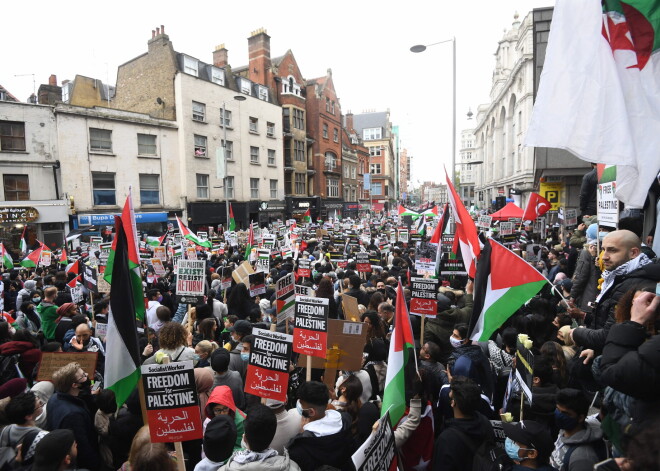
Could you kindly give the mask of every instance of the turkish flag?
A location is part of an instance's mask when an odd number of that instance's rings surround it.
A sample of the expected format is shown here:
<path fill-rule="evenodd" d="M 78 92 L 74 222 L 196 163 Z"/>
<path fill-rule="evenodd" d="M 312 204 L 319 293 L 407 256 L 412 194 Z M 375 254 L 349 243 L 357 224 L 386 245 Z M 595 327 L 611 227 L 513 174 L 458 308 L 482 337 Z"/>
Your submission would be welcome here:
<path fill-rule="evenodd" d="M 536 193 L 531 193 L 530 197 L 523 216 L 523 221 L 534 221 L 538 217 L 546 213 L 551 207 L 551 203 L 546 199 Z"/>

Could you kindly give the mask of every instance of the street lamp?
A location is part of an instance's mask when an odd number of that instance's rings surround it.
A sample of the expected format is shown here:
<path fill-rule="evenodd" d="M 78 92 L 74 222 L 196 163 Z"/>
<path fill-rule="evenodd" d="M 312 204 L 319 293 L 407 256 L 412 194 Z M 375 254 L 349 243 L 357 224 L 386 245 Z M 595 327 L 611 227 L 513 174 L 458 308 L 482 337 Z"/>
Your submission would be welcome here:
<path fill-rule="evenodd" d="M 223 100 L 222 111 L 223 139 L 223 160 L 224 172 L 220 172 L 220 162 L 216 162 L 216 178 L 223 178 L 223 187 L 226 212 L 226 229 L 228 232 L 230 225 L 230 218 L 229 203 L 227 183 L 228 182 L 227 151 L 227 131 L 226 108 L 226 104 Z M 246 100 L 246 96 L 241 95 L 234 96 L 234 100 L 241 102 Z"/>
<path fill-rule="evenodd" d="M 452 41 L 453 57 L 453 72 L 452 85 L 453 91 L 452 114 L 452 120 L 453 124 L 452 131 L 452 144 L 451 167 L 451 180 L 454 184 L 455 174 L 456 144 L 456 37 L 427 45 L 415 45 L 410 48 L 410 51 L 414 53 L 420 53 L 425 51 L 429 47 Z"/>

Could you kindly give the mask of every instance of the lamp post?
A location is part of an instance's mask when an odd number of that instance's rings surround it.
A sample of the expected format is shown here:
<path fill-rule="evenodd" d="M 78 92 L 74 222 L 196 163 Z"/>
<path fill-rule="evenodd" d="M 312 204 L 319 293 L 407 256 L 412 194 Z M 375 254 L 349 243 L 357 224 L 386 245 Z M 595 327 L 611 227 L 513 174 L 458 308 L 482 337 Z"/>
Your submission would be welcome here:
<path fill-rule="evenodd" d="M 410 51 L 414 53 L 420 53 L 425 51 L 428 47 L 452 41 L 452 49 L 453 55 L 452 68 L 453 72 L 452 81 L 452 142 L 451 169 L 451 180 L 453 185 L 455 178 L 456 141 L 456 39 L 454 36 L 453 38 L 426 45 L 415 45 L 410 48 Z"/>
<path fill-rule="evenodd" d="M 223 147 L 223 160 L 222 164 L 224 167 L 224 171 L 221 175 L 219 162 L 218 161 L 216 167 L 217 171 L 217 177 L 223 179 L 223 187 L 226 212 L 226 229 L 228 232 L 230 225 L 230 221 L 229 200 L 227 184 L 228 180 L 227 153 L 227 133 L 226 104 L 223 100 L 222 109 L 223 141 L 222 149 Z M 242 95 L 236 95 L 233 100 L 240 101 L 245 101 L 246 97 Z"/>

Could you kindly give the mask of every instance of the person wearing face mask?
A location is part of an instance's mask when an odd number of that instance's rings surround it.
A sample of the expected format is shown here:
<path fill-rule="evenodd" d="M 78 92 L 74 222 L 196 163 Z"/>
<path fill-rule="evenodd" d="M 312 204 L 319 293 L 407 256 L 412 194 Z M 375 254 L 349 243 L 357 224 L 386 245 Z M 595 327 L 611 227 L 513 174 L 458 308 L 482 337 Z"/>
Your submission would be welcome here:
<path fill-rule="evenodd" d="M 158 321 L 157 312 L 156 314 L 157 308 L 161 306 L 161 301 L 164 299 L 160 291 L 156 289 L 148 290 L 147 296 L 148 300 L 148 306 L 146 312 L 146 324 L 150 326 Z"/>
<path fill-rule="evenodd" d="M 81 468 L 85 468 L 91 471 L 96 471 L 100 462 L 98 451 L 98 443 L 97 434 L 93 422 L 93 418 L 84 401 L 79 397 L 88 382 L 88 374 L 82 369 L 78 363 L 72 362 L 55 371 L 53 375 L 53 384 L 56 391 L 47 403 L 47 430 L 52 431 L 58 429 L 68 429 L 72 431 L 78 446 L 77 464 Z"/>
<path fill-rule="evenodd" d="M 509 458 L 514 461 L 514 465 L 510 471 L 523 471 L 531 469 L 535 469 L 539 471 L 556 471 L 556 469 L 549 465 L 549 460 L 553 445 L 550 434 L 545 426 L 537 422 L 529 420 L 525 420 L 517 423 L 503 423 L 502 427 L 506 436 L 505 445 L 505 450 Z"/>
<path fill-rule="evenodd" d="M 579 390 L 566 388 L 559 391 L 556 399 L 555 422 L 560 431 L 551 454 L 550 464 L 561 471 L 591 471 L 595 464 L 607 458 L 603 435 L 600 425 L 597 421 L 586 421 L 589 407 L 589 401 L 583 392 Z"/>
<path fill-rule="evenodd" d="M 17 325 L 21 328 L 29 330 L 30 332 L 37 333 L 41 327 L 41 321 L 35 310 L 36 305 L 33 300 L 32 302 L 26 301 L 20 306 L 20 310 L 17 315 L 16 318 Z M 40 300 L 41 299 L 36 297 L 32 299 L 36 299 Z"/>
<path fill-rule="evenodd" d="M 489 360 L 484 353 L 482 348 L 477 344 L 472 342 L 468 337 L 468 324 L 457 324 L 449 340 L 454 348 L 446 365 L 453 371 L 453 366 L 458 358 L 462 356 L 466 356 L 472 361 L 478 382 L 489 401 L 492 401 L 492 396 L 494 388 L 494 380 Z"/>
<path fill-rule="evenodd" d="M 234 348 L 230 350 L 230 357 L 229 370 L 238 372 L 243 380 L 244 382 L 247 368 L 247 361 L 243 359 L 242 355 L 243 349 L 243 338 L 252 333 L 252 325 L 246 320 L 237 320 L 233 326 L 229 328 L 233 342 Z"/>
<path fill-rule="evenodd" d="M 36 419 L 43 414 L 44 405 L 36 396 L 33 392 L 23 392 L 11 398 L 5 407 L 4 411 L 6 418 L 10 424 L 3 428 L 0 434 L 0 447 L 10 447 L 15 448 L 30 431 L 41 431 L 35 424 Z M 4 469 L 5 465 L 10 465 L 14 462 L 5 463 L 0 457 L 0 466 Z"/>

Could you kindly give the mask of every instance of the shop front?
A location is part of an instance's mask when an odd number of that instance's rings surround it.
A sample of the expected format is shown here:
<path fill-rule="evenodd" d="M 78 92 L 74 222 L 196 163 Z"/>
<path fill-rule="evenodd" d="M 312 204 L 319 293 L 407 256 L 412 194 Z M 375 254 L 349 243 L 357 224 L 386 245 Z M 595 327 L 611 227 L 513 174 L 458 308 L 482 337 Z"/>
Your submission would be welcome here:
<path fill-rule="evenodd" d="M 364 205 L 359 202 L 344 202 L 343 207 L 342 217 L 347 218 L 358 219 L 364 212 L 368 212 L 368 204 Z"/>
<path fill-rule="evenodd" d="M 336 219 L 343 217 L 342 213 L 344 206 L 343 200 L 325 200 L 321 199 L 321 219 L 326 220 L 330 218 Z"/>
<path fill-rule="evenodd" d="M 225 201 L 219 202 L 200 202 L 188 204 L 188 219 L 187 224 L 190 229 L 196 231 L 208 231 L 210 227 L 217 229 L 219 225 L 225 227 L 227 224 L 227 214 Z M 259 221 L 259 201 L 243 202 L 237 202 L 230 202 L 236 224 L 236 230 L 242 230 L 247 229 L 251 221 L 255 222 Z"/>
<path fill-rule="evenodd" d="M 260 227 L 263 227 L 279 219 L 284 222 L 286 209 L 286 201 L 262 201 L 259 205 L 259 214 L 258 219 Z"/>
<path fill-rule="evenodd" d="M 45 200 L 43 201 L 27 201 L 5 202 L 0 207 L 0 239 L 16 261 L 20 256 L 20 238 L 25 235 L 28 250 L 39 248 L 39 242 L 44 242 L 52 251 L 61 248 L 66 234 L 69 230 L 69 208 L 66 200 Z"/>
<path fill-rule="evenodd" d="M 285 197 L 286 209 L 286 215 L 301 222 L 305 214 L 309 209 L 311 217 L 311 221 L 316 221 L 320 214 L 321 209 L 320 202 L 321 201 L 319 197 Z"/>
<path fill-rule="evenodd" d="M 167 229 L 167 223 L 175 221 L 175 215 L 180 213 L 178 210 L 173 212 L 135 212 L 136 229 L 141 233 L 154 236 L 163 234 Z M 98 232 L 98 234 L 93 234 L 103 236 L 107 241 L 111 240 L 110 235 L 115 224 L 114 216 L 121 214 L 109 213 L 100 213 L 98 214 L 79 214 L 74 220 L 74 229 L 84 230 L 86 227 L 95 228 L 94 232 Z M 90 231 L 88 235 L 93 235 Z"/>

